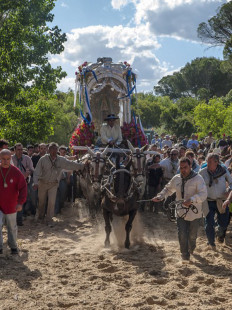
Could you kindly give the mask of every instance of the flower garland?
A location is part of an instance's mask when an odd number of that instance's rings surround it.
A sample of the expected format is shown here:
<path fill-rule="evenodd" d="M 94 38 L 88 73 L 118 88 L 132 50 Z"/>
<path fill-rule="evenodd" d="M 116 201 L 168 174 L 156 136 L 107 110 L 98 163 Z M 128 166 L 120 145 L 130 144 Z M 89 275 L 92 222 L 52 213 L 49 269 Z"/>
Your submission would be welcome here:
<path fill-rule="evenodd" d="M 133 120 L 129 123 L 125 123 L 125 121 L 122 127 L 121 128 L 124 141 L 125 140 L 129 140 L 135 148 L 136 147 L 138 146 L 138 139 L 140 142 L 141 146 L 142 146 L 146 145 L 148 141 L 147 140 L 146 135 L 145 137 L 138 123 L 136 126 L 134 119 L 131 119 Z M 136 128 L 137 125 L 137 130 Z"/>
<path fill-rule="evenodd" d="M 73 146 L 91 146 L 93 143 L 94 145 L 94 137 L 95 139 L 94 130 L 95 128 L 93 123 L 89 124 L 91 125 L 85 124 L 87 123 L 83 121 L 81 124 L 79 124 L 73 133 L 69 143 L 70 145 L 71 150 Z M 75 151 L 74 152 L 75 154 Z"/>
<path fill-rule="evenodd" d="M 76 77 L 77 75 L 77 79 L 82 85 L 83 83 L 83 82 L 87 83 L 88 78 L 91 76 L 91 72 L 86 72 L 84 75 L 84 72 L 88 66 L 89 63 L 86 60 L 82 65 L 78 66 L 78 71 L 75 72 Z"/>

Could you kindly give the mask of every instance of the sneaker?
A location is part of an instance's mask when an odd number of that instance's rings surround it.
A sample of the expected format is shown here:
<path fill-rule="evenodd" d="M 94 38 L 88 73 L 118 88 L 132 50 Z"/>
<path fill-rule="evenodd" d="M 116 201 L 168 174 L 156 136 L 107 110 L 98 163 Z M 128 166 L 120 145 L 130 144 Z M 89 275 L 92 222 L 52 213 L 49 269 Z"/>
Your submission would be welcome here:
<path fill-rule="evenodd" d="M 11 254 L 14 255 L 19 253 L 18 249 L 16 248 L 12 248 L 11 250 Z"/>

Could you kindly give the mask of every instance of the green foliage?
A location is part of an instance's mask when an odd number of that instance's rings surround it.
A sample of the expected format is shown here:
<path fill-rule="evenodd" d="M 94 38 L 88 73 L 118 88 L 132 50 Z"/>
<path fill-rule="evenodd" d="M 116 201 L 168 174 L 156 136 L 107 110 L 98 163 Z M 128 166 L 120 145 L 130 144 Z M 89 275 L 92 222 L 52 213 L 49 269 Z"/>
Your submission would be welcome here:
<path fill-rule="evenodd" d="M 69 139 L 77 124 L 78 116 L 78 107 L 74 109 L 73 104 L 74 95 L 72 91 L 66 92 L 68 93 L 58 92 L 48 100 L 43 97 L 34 102 L 27 99 L 27 105 L 22 106 L 18 104 L 5 102 L 0 107 L 0 122 L 2 125 L 0 128 L 0 136 L 6 138 L 12 144 L 19 142 L 23 143 L 25 146 L 30 143 L 46 142 L 55 141 L 59 144 L 63 144 L 68 145 Z"/>
<path fill-rule="evenodd" d="M 55 6 L 55 0 L 6 0 L 0 2 L 0 101 L 1 121 L 0 136 L 6 138 L 12 143 L 19 141 L 25 144 L 35 142 L 46 141 L 49 136 L 53 134 L 53 123 L 57 118 L 55 117 L 56 113 L 49 100 L 53 100 L 57 84 L 66 74 L 61 67 L 53 68 L 48 60 L 48 54 L 58 54 L 62 52 L 64 48 L 63 44 L 66 40 L 66 37 L 57 26 L 49 27 L 47 24 L 52 22 L 54 17 L 50 12 Z"/>
<path fill-rule="evenodd" d="M 223 98 L 213 98 L 215 99 L 210 99 L 208 104 L 202 102 L 195 108 L 194 113 L 194 119 L 195 123 L 198 128 L 198 132 L 201 137 L 206 136 L 210 130 L 212 131 L 214 136 L 219 138 L 223 133 L 230 134 L 232 133 L 232 127 L 230 127 L 232 124 L 231 120 L 232 112 L 232 106 L 226 107 Z"/>
<path fill-rule="evenodd" d="M 71 89 L 68 93 L 56 92 L 56 97 L 58 98 L 50 100 L 50 105 L 52 108 L 54 115 L 53 128 L 54 132 L 52 136 L 49 137 L 49 141 L 56 141 L 59 145 L 63 144 L 68 146 L 70 137 L 77 125 L 78 121 L 78 117 L 79 111 L 78 106 L 74 109 L 73 105 L 74 99 L 74 95 Z"/>
<path fill-rule="evenodd" d="M 232 76 L 230 72 L 226 72 L 222 67 L 223 61 L 217 59 L 212 57 L 208 58 L 204 57 L 202 58 L 197 58 L 190 63 L 187 63 L 180 71 L 168 76 L 164 77 L 158 82 L 158 86 L 155 86 L 154 89 L 157 94 L 164 96 L 168 96 L 172 99 L 178 99 L 182 97 L 191 97 L 208 100 L 214 96 L 225 96 L 232 87 Z"/>
<path fill-rule="evenodd" d="M 5 101 L 1 103 L 0 108 L 0 122 L 4 125 L 0 127 L 0 136 L 5 138 L 13 144 L 17 142 L 20 142 L 24 144 L 39 142 L 47 139 L 49 135 L 53 133 L 53 129 L 52 124 L 54 117 L 52 110 L 48 102 L 43 97 L 35 103 L 28 101 L 26 106 L 17 105 L 15 102 L 10 103 Z"/>
<path fill-rule="evenodd" d="M 195 127 L 193 121 L 193 111 L 197 104 L 199 103 L 197 99 L 191 98 L 182 98 L 175 102 L 173 102 L 168 96 L 160 97 L 155 96 L 150 93 L 148 94 L 138 94 L 138 107 L 136 107 L 134 102 L 134 109 L 136 113 L 140 115 L 144 128 L 149 128 L 154 127 L 158 132 L 161 125 L 163 130 L 171 134 L 181 135 L 190 134 L 195 131 Z"/>
<path fill-rule="evenodd" d="M 198 104 L 197 100 L 196 100 L 192 98 L 182 98 L 175 103 L 171 101 L 171 106 L 167 107 L 162 110 L 161 118 L 160 122 L 165 125 L 164 126 L 168 133 L 175 134 L 178 136 L 183 135 L 190 135 L 195 131 L 195 127 L 193 121 L 193 111 L 194 107 Z"/>
<path fill-rule="evenodd" d="M 55 7 L 55 0 L 5 0 L 0 3 L 0 29 L 1 33 L 0 40 L 0 101 L 3 99 L 10 101 L 14 100 L 18 93 L 29 88 L 29 83 L 31 83 L 30 88 L 38 88 L 42 93 L 47 95 L 55 91 L 56 85 L 65 74 L 60 67 L 53 69 L 48 61 L 48 53 L 53 54 L 58 54 L 62 52 L 64 48 L 63 44 L 66 39 L 66 35 L 61 33 L 61 30 L 56 26 L 51 28 L 46 24 L 52 21 L 54 16 L 49 12 Z"/>
<path fill-rule="evenodd" d="M 198 35 L 201 40 L 206 43 L 212 44 L 214 46 L 220 45 L 224 46 L 224 55 L 226 59 L 232 59 L 232 2 L 224 3 L 220 8 L 216 15 L 209 19 L 208 23 L 202 22 L 198 27 Z"/>
<path fill-rule="evenodd" d="M 145 94 L 147 95 L 142 94 L 138 94 L 138 108 L 136 108 L 136 114 L 138 114 L 141 116 L 141 120 L 143 124 L 146 124 L 146 128 L 153 127 L 158 127 L 160 126 L 160 122 L 161 108 L 159 103 L 157 97 L 151 94 Z"/>

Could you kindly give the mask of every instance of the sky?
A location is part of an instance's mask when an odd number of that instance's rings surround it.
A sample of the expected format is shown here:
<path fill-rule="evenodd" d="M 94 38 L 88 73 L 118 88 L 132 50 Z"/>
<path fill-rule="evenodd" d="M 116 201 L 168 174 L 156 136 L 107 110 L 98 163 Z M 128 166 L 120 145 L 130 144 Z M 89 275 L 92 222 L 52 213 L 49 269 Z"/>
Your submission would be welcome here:
<path fill-rule="evenodd" d="M 212 16 L 216 15 L 217 9 L 227 0 L 57 0 L 53 12 L 54 16 L 53 25 L 58 25 L 67 35 L 64 52 L 59 55 L 50 55 L 50 62 L 54 67 L 61 66 L 67 72 L 67 76 L 58 86 L 58 90 L 65 91 L 69 88 L 74 89 L 75 73 L 77 67 L 85 61 L 95 63 L 99 57 L 111 57 L 114 63 L 126 61 L 131 64 L 133 70 L 137 75 L 137 91 L 142 92 L 152 92 L 154 87 L 162 77 L 179 70 L 194 59 L 198 57 L 215 57 L 223 60 L 222 47 L 210 47 L 204 44 L 197 38 L 197 28 L 199 23 L 208 21 Z"/>

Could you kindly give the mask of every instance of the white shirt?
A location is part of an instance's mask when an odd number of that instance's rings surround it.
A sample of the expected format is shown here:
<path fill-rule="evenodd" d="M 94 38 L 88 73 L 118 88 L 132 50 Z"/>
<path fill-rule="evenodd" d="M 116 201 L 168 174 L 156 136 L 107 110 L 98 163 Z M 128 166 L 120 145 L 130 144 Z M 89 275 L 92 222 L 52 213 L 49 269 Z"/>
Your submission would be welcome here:
<path fill-rule="evenodd" d="M 165 146 L 172 147 L 172 141 L 170 140 L 163 140 L 162 143 L 162 148 Z"/>
<path fill-rule="evenodd" d="M 225 174 L 213 181 L 213 182 L 210 188 L 209 186 L 210 178 L 208 173 L 207 171 L 207 167 L 206 167 L 201 170 L 200 170 L 199 174 L 203 177 L 207 187 L 208 194 L 208 198 L 212 200 L 221 199 L 226 199 L 225 194 L 227 187 L 227 182 L 228 184 L 230 189 L 232 189 L 232 178 L 228 170 L 227 170 Z"/>
<path fill-rule="evenodd" d="M 169 180 L 173 178 L 173 177 L 177 172 L 177 170 L 179 166 L 179 160 L 174 162 L 169 158 L 165 158 L 160 162 L 160 166 L 163 168 L 164 172 L 164 179 Z"/>
<path fill-rule="evenodd" d="M 100 132 L 102 144 L 106 144 L 113 140 L 118 144 L 120 144 L 122 141 L 122 135 L 120 126 L 116 124 L 112 127 L 107 124 L 102 126 Z"/>
<path fill-rule="evenodd" d="M 184 188 L 184 198 L 182 198 L 181 188 L 182 184 L 182 179 L 180 174 L 174 176 L 171 180 L 157 196 L 161 198 L 162 199 L 166 198 L 176 192 L 176 200 L 186 200 L 190 199 L 195 207 L 197 208 L 198 212 L 196 215 L 190 208 L 186 215 L 184 219 L 188 221 L 192 221 L 198 218 L 202 218 L 202 204 L 207 198 L 207 188 L 203 178 L 198 174 L 194 177 L 186 181 Z"/>

